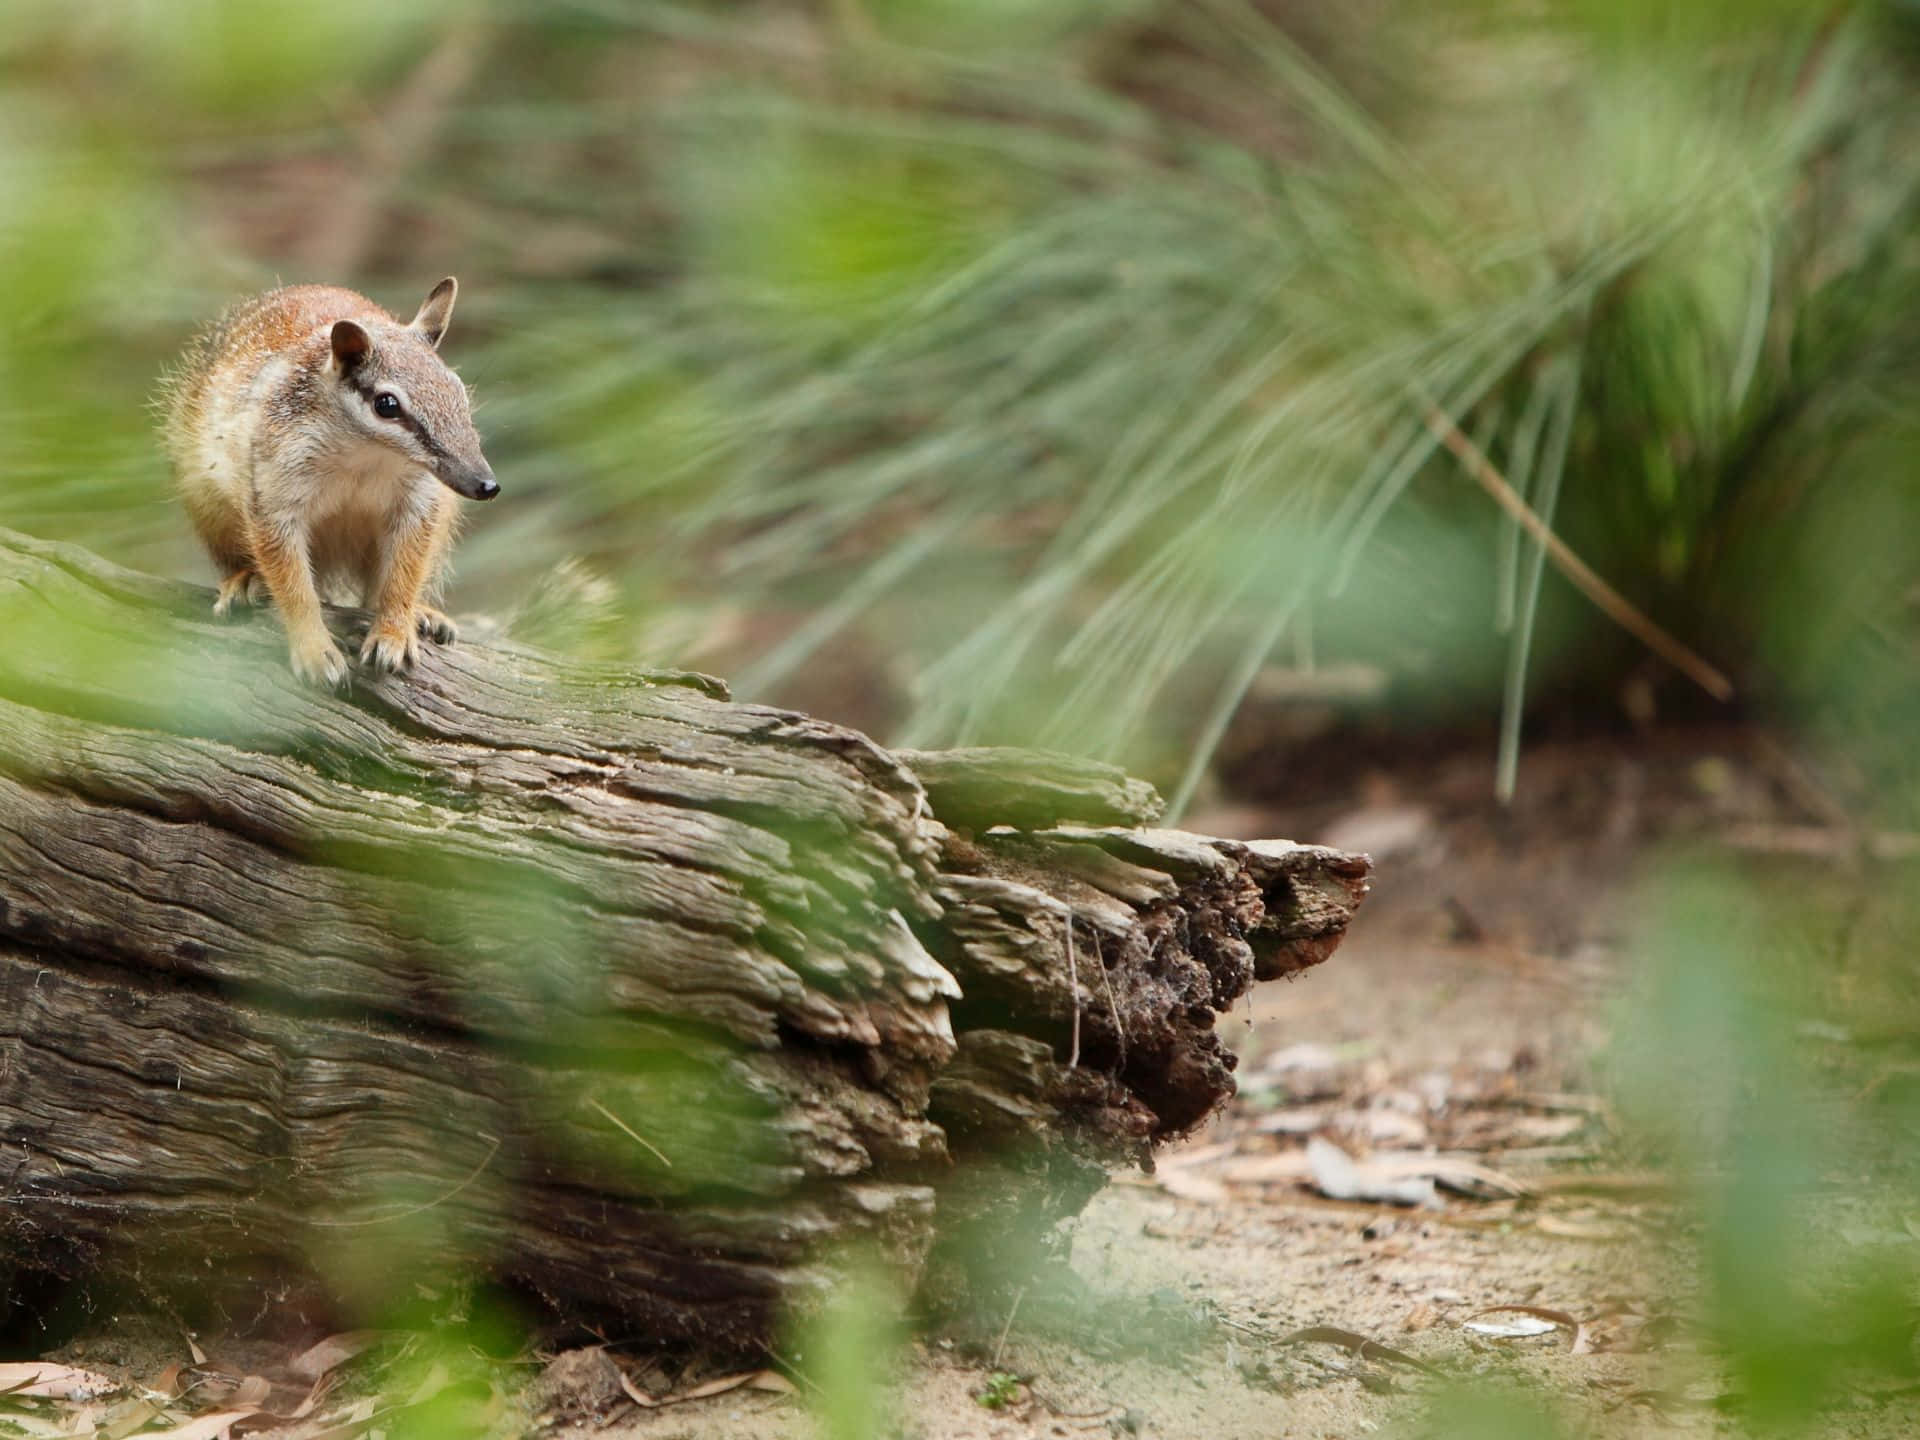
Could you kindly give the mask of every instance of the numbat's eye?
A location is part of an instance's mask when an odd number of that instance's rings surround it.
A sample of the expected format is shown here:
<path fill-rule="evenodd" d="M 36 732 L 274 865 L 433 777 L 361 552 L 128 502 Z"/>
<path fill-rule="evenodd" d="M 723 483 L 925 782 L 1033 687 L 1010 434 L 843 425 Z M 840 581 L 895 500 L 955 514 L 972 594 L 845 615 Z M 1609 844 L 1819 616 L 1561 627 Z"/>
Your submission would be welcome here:
<path fill-rule="evenodd" d="M 383 419 L 392 420 L 400 416 L 402 408 L 399 398 L 391 392 L 380 392 L 374 397 L 373 405 L 376 415 Z"/>

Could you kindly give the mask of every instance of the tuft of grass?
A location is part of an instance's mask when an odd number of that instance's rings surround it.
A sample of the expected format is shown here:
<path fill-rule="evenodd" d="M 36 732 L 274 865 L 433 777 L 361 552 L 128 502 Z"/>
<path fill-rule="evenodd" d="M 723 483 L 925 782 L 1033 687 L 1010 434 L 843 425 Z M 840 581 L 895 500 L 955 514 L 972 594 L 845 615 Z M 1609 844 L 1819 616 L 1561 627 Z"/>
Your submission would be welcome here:
<path fill-rule="evenodd" d="M 166 355 L 227 298 L 307 271 L 303 240 L 334 204 L 368 200 L 383 241 L 337 279 L 391 297 L 460 259 L 470 292 L 448 354 L 469 376 L 507 497 L 462 544 L 459 599 L 509 613 L 544 575 L 595 575 L 590 621 L 540 631 L 609 658 L 727 661 L 746 696 L 777 696 L 834 650 L 866 645 L 908 700 L 889 739 L 1042 743 L 1128 761 L 1191 800 L 1251 687 L 1269 665 L 1353 658 L 1387 666 L 1403 701 L 1502 712 L 1501 785 L 1515 782 L 1525 706 L 1570 686 L 1605 695 L 1641 656 L 1558 583 L 1540 545 L 1489 507 L 1423 419 L 1434 405 L 1580 555 L 1660 626 L 1848 745 L 1872 741 L 1872 705 L 1920 714 L 1915 666 L 1900 663 L 1911 573 L 1893 537 L 1919 517 L 1907 394 L 1920 376 L 1920 145 L 1911 6 L 1735 5 L 1525 7 L 1497 0 L 1392 8 L 1390 24 L 1245 0 L 1149 0 L 973 6 L 905 0 L 728 7 L 648 0 L 418 10 L 356 29 L 362 4 L 276 35 L 274 17 L 211 0 L 114 30 L 38 0 L 14 0 L 0 33 L 0 215 L 0 435 L 0 522 L 93 544 L 134 563 L 197 571 L 141 406 Z M 411 149 L 382 148 L 376 117 L 454 25 L 486 29 L 474 80 L 420 117 Z M 281 74 L 284 44 L 306 45 L 301 86 L 234 79 Z M 1875 776 L 1908 763 L 1883 744 Z"/>
<path fill-rule="evenodd" d="M 1001 1410 L 1015 1402 L 1019 1397 L 1025 1383 L 1018 1375 L 996 1370 L 989 1375 L 983 1385 L 973 1396 L 977 1404 L 988 1410 Z"/>
<path fill-rule="evenodd" d="M 1190 798 L 1252 681 L 1286 644 L 1306 649 L 1317 618 L 1357 611 L 1431 651 L 1429 616 L 1367 605 L 1402 582 L 1382 538 L 1479 505 L 1421 415 L 1429 401 L 1481 445 L 1531 507 L 1653 617 L 1701 650 L 1753 665 L 1773 660 L 1740 588 L 1740 513 L 1777 514 L 1801 493 L 1771 473 L 1774 456 L 1832 433 L 1811 397 L 1851 410 L 1901 350 L 1915 318 L 1898 237 L 1920 194 L 1911 83 L 1871 18 L 1784 6 L 1765 35 L 1674 47 L 1664 25 L 1520 24 L 1498 7 L 1407 18 L 1396 43 L 1429 55 L 1438 79 L 1399 115 L 1377 116 L 1264 10 L 1235 0 L 1197 0 L 1107 27 L 1101 41 L 985 60 L 967 47 L 853 50 L 823 99 L 772 74 L 696 87 L 662 114 L 665 184 L 678 218 L 667 283 L 629 301 L 632 340 L 566 372 L 561 403 L 593 446 L 600 397 L 634 386 L 674 399 L 645 428 L 669 443 L 628 463 L 625 495 L 655 496 L 701 587 L 743 608 L 803 609 L 806 622 L 745 669 L 745 693 L 773 693 L 858 626 L 907 659 L 914 702 L 896 738 L 916 744 L 1012 740 L 1177 767 L 1176 810 Z M 1503 785 L 1512 786 L 1524 703 L 1540 676 L 1573 665 L 1582 627 L 1560 626 L 1542 655 L 1542 609 L 1553 589 L 1542 548 L 1500 518 L 1472 568 L 1426 577 L 1429 610 L 1477 609 L 1502 665 Z M 603 326 L 604 296 L 544 296 L 504 328 L 554 334 Z M 640 30 L 679 11 L 651 4 L 622 12 Z M 1861 309 L 1862 290 L 1899 303 Z"/>

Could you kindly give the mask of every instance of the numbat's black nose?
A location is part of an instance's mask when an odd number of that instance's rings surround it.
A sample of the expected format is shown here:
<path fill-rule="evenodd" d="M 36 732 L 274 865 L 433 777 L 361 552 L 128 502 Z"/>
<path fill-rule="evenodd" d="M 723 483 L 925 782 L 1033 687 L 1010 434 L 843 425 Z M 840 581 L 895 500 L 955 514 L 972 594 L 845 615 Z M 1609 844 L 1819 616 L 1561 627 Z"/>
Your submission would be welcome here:
<path fill-rule="evenodd" d="M 476 500 L 489 500 L 498 495 L 500 488 L 489 466 L 482 460 L 479 464 L 470 468 L 459 468 L 447 467 L 438 471 L 440 478 L 448 487 L 464 497 Z"/>

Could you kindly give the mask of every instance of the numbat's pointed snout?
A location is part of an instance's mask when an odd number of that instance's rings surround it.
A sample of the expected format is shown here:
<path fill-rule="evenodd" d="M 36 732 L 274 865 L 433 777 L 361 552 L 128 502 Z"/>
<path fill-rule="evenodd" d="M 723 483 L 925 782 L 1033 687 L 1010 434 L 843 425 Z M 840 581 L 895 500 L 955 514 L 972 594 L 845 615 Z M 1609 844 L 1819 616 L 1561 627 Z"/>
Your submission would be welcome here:
<path fill-rule="evenodd" d="M 492 499 L 500 493 L 500 487 L 489 465 L 483 460 L 476 466 L 443 468 L 436 472 L 447 487 L 465 498 L 482 501 Z"/>

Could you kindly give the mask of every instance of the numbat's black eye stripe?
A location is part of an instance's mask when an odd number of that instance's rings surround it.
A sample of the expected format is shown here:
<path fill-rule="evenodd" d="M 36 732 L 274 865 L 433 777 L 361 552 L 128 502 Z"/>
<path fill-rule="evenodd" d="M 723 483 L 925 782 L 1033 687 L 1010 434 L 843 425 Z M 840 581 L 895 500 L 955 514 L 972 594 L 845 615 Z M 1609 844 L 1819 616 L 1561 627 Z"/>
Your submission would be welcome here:
<path fill-rule="evenodd" d="M 424 425 L 410 412 L 402 408 L 396 416 L 392 417 L 393 422 L 403 425 L 418 440 L 428 453 L 436 458 L 450 458 L 448 452 L 434 438 Z M 376 393 L 372 387 L 356 380 L 350 382 L 351 387 L 377 414 Z"/>

